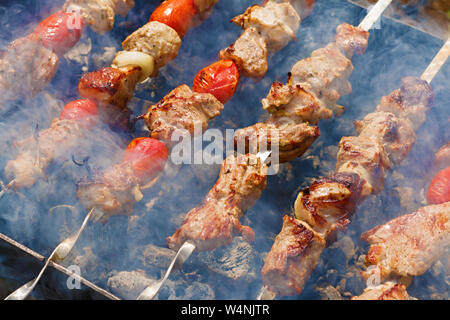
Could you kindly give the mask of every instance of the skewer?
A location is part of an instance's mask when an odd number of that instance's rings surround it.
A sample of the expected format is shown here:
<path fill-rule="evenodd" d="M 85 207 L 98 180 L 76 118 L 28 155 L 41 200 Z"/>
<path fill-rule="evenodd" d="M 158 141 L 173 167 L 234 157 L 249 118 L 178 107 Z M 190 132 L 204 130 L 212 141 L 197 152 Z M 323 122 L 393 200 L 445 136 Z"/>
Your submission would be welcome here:
<path fill-rule="evenodd" d="M 446 62 L 450 55 L 450 38 L 449 38 L 434 58 L 430 63 L 423 74 L 422 73 L 421 79 L 426 81 L 429 83 L 431 82 L 442 67 Z M 257 300 L 272 300 L 276 298 L 276 294 L 272 292 L 264 285 L 257 296 Z"/>
<path fill-rule="evenodd" d="M 167 280 L 170 275 L 172 271 L 180 269 L 183 264 L 191 255 L 195 251 L 196 247 L 192 242 L 186 241 L 180 248 L 171 263 L 163 278 L 144 289 L 138 297 L 137 300 L 152 300 L 157 294 Z M 259 152 L 256 156 L 261 160 L 264 164 L 270 156 L 272 151 Z"/>
<path fill-rule="evenodd" d="M 376 6 L 375 6 L 370 10 L 365 19 L 361 22 L 360 27 L 367 31 L 368 31 L 379 18 L 384 11 L 389 5 L 391 2 L 391 0 L 383 0 L 378 2 Z M 262 290 L 260 294 L 258 295 L 258 299 L 273 299 L 274 297 L 270 292 L 266 290 Z M 160 286 L 158 282 L 158 286 L 155 286 L 155 288 L 152 288 L 152 292 L 159 290 Z M 256 155 L 262 160 L 263 156 L 264 155 L 258 154 Z M 178 254 L 183 249 L 184 245 L 179 249 Z M 270 153 L 264 158 L 263 163 L 270 154 Z M 153 296 L 156 295 L 156 291 Z M 167 277 L 167 272 L 166 275 Z"/>
<path fill-rule="evenodd" d="M 51 254 L 47 260 L 47 261 L 36 278 L 30 281 L 6 297 L 4 300 L 24 300 L 33 290 L 41 278 L 48 266 L 51 261 L 61 261 L 65 259 L 75 245 L 81 234 L 85 228 L 88 222 L 95 210 L 93 207 L 83 221 L 82 225 L 76 234 L 66 239 L 57 246 Z"/>

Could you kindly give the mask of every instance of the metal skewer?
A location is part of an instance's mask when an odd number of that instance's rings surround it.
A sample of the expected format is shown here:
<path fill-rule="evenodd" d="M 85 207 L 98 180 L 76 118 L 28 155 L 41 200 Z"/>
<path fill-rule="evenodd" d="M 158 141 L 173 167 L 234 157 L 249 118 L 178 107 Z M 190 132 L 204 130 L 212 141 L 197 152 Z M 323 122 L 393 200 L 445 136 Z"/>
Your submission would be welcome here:
<path fill-rule="evenodd" d="M 365 17 L 361 22 L 359 26 L 361 28 L 367 31 L 369 31 L 372 27 L 378 20 L 386 9 L 391 4 L 392 0 L 379 0 L 371 9 Z"/>
<path fill-rule="evenodd" d="M 180 269 L 184 263 L 191 255 L 195 251 L 196 247 L 192 242 L 186 241 L 180 248 L 171 263 L 163 278 L 144 289 L 138 297 L 137 300 L 152 300 L 157 294 L 167 280 L 170 275 L 172 271 Z M 261 162 L 265 163 L 272 153 L 272 151 L 266 151 L 255 154 L 261 161 Z"/>
<path fill-rule="evenodd" d="M 30 281 L 9 295 L 3 300 L 24 300 L 33 290 L 41 278 L 48 266 L 51 261 L 61 261 L 65 259 L 72 249 L 76 243 L 80 236 L 82 232 L 85 228 L 91 216 L 95 210 L 93 207 L 84 220 L 82 225 L 76 234 L 66 239 L 57 246 L 51 254 L 47 260 L 47 261 L 36 278 Z"/>
<path fill-rule="evenodd" d="M 448 38 L 446 42 L 433 59 L 428 66 L 424 72 L 421 76 L 421 78 L 429 83 L 431 83 L 434 78 L 446 62 L 450 54 L 450 38 Z M 266 286 L 263 286 L 259 292 L 257 296 L 257 300 L 272 300 L 276 298 L 276 295 L 269 290 Z"/>

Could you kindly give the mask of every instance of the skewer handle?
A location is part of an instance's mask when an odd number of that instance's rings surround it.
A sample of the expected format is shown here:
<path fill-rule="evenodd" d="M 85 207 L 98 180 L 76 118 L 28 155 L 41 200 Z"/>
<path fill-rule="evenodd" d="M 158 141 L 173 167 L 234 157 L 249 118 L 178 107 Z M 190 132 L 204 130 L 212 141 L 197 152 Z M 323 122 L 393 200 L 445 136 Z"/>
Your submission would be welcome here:
<path fill-rule="evenodd" d="M 380 17 L 387 7 L 391 4 L 392 0 L 379 0 L 372 8 L 360 24 L 359 27 L 367 31 L 369 31 L 375 23 Z"/>
<path fill-rule="evenodd" d="M 446 42 L 431 62 L 428 66 L 427 68 L 421 76 L 421 78 L 429 83 L 430 83 L 445 63 L 447 60 L 450 54 L 450 38 L 448 38 Z"/>

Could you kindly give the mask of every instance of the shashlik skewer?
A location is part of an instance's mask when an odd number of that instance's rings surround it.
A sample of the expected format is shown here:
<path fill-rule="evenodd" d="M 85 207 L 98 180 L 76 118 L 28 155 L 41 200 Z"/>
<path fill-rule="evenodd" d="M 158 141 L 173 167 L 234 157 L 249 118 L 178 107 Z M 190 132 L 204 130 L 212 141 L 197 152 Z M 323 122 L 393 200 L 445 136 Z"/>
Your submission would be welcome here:
<path fill-rule="evenodd" d="M 39 133 L 36 139 L 27 139 L 18 144 L 19 154 L 16 159 L 9 162 L 5 169 L 5 176 L 12 179 L 8 186 L 16 189 L 32 187 L 39 178 L 43 176 L 48 165 L 60 155 L 65 156 L 71 153 L 89 133 L 90 126 L 80 129 L 79 120 L 86 121 L 85 117 L 80 117 L 85 113 L 93 114 L 102 122 L 113 124 L 119 124 L 125 122 L 124 126 L 128 125 L 131 111 L 127 109 L 127 104 L 132 97 L 137 83 L 157 74 L 158 69 L 177 56 L 181 41 L 181 37 L 190 25 L 196 14 L 205 14 L 218 1 L 204 0 L 168 0 L 155 9 L 147 24 L 130 35 L 123 43 L 124 51 L 118 53 L 113 62 L 113 67 L 109 67 L 85 74 L 81 79 L 78 85 L 80 95 L 85 99 L 71 102 L 65 106 L 59 119 L 53 121 L 51 127 Z M 97 15 L 109 17 L 103 10 L 111 11 L 105 7 L 91 6 L 90 1 L 76 0 L 69 0 L 67 4 L 79 6 L 87 21 L 96 22 Z M 124 12 L 123 6 L 119 5 L 119 1 L 114 0 L 115 5 Z M 89 10 L 101 10 L 93 14 L 89 16 Z M 65 116 L 69 110 L 73 117 L 69 119 Z M 37 153 L 37 157 L 32 156 Z M 168 45 L 173 42 L 172 46 Z"/>
<path fill-rule="evenodd" d="M 194 245 L 201 250 L 210 250 L 231 242 L 233 236 L 240 231 L 248 240 L 248 226 L 244 233 L 239 223 L 237 228 L 230 227 L 227 223 L 225 230 L 220 222 L 224 217 L 228 216 L 228 208 L 219 212 L 215 209 L 209 213 L 206 205 L 210 199 L 207 195 L 203 205 L 190 211 L 187 215 L 182 225 L 173 236 L 167 238 L 167 244 L 170 248 L 182 250 L 186 244 Z M 322 50 L 338 57 L 337 61 L 328 56 L 328 76 L 325 71 L 317 77 L 317 73 L 309 73 L 306 78 L 316 74 L 317 78 L 322 80 L 323 89 L 328 88 L 330 94 L 326 94 L 322 97 L 324 101 L 335 105 L 340 96 L 339 85 L 347 89 L 347 94 L 351 86 L 346 80 L 349 76 L 349 71 L 343 72 L 344 69 L 352 70 L 351 62 L 345 55 L 351 57 L 355 52 L 362 54 L 367 46 L 368 32 L 343 23 L 338 28 L 338 33 L 333 44 Z M 291 110 L 292 122 L 302 120 L 304 115 L 316 113 L 316 123 L 320 120 L 321 115 L 324 119 L 331 116 L 331 111 L 324 107 L 324 102 L 319 100 L 311 88 L 315 85 L 318 90 L 320 86 L 312 78 L 310 83 L 304 83 L 295 87 L 290 84 L 283 89 L 279 90 L 283 85 L 275 82 L 271 91 L 273 100 L 279 99 L 279 103 L 270 104 L 269 99 L 263 100 L 263 105 L 271 107 L 275 109 L 280 105 L 284 104 L 288 106 L 292 100 Z M 304 126 L 308 127 L 307 123 L 296 124 L 287 130 L 285 125 L 280 120 L 278 128 L 266 128 L 263 138 L 264 142 L 270 145 L 269 132 L 274 129 L 282 129 L 277 131 L 289 132 L 295 136 L 300 131 L 300 148 L 290 150 L 286 153 L 287 157 L 296 157 L 301 155 L 315 139 L 314 137 L 305 139 Z M 390 1 L 381 1 L 374 8 L 370 15 L 381 15 L 385 8 L 389 5 Z M 230 190 L 234 195 L 236 187 L 243 188 L 241 184 L 232 180 L 231 184 L 225 185 L 226 190 Z M 317 54 L 318 60 L 327 61 L 326 54 Z M 210 220 L 201 219 L 208 215 L 223 217 Z M 226 180 L 222 170 L 216 185 L 222 180 Z M 221 169 L 223 169 L 227 162 L 235 159 L 231 157 L 225 160 Z M 252 154 L 240 155 L 250 161 Z M 262 140 L 257 134 L 253 134 L 253 139 Z M 250 179 L 247 183 L 247 188 L 255 182 Z M 307 237 L 314 237 L 315 233 L 307 232 Z M 261 181 L 261 175 L 256 175 L 256 181 Z M 293 143 L 289 142 L 285 144 L 291 149 Z M 284 113 L 280 112 L 279 119 L 283 119 Z M 301 80 L 302 67 L 298 67 Z M 237 204 L 246 200 L 238 198 Z M 210 194 L 219 189 L 213 188 Z M 231 169 L 224 173 L 233 173 Z M 296 105 L 299 106 L 299 110 L 295 110 Z M 350 69 L 344 65 L 351 65 Z M 250 150 L 255 153 L 259 150 Z M 317 127 L 314 131 L 318 134 Z M 306 106 L 302 108 L 304 101 Z M 243 136 L 248 137 L 249 133 Z M 222 232 L 225 231 L 225 238 Z M 292 83 L 292 77 L 289 82 Z"/>
<path fill-rule="evenodd" d="M 79 91 L 82 96 L 89 99 L 95 100 L 95 115 L 98 116 L 97 107 L 114 105 L 119 108 L 124 108 L 129 99 L 129 92 L 134 90 L 136 82 L 154 74 L 154 64 L 158 65 L 161 57 L 173 51 L 174 47 L 167 44 L 176 37 L 166 37 L 159 47 L 145 45 L 140 38 L 153 38 L 155 30 L 161 32 L 161 23 L 152 19 L 161 20 L 173 27 L 180 36 L 184 35 L 185 29 L 188 25 L 185 20 L 181 20 L 176 15 L 172 16 L 169 10 L 151 17 L 149 24 L 140 29 L 124 41 L 124 49 L 136 50 L 136 52 L 125 51 L 118 54 L 115 59 L 114 68 L 121 69 L 122 74 L 112 68 L 105 68 L 95 73 L 85 75 L 79 83 Z M 154 178 L 156 172 L 161 171 L 167 158 L 167 150 L 163 143 L 151 138 L 132 141 L 126 152 L 123 162 L 98 175 L 79 181 L 77 195 L 82 203 L 89 208 L 99 208 L 100 212 L 94 219 L 106 218 L 113 214 L 125 214 L 132 209 L 134 201 L 142 200 L 141 185 L 148 181 L 149 177 Z M 194 93 L 186 86 L 182 86 L 176 89 L 165 100 L 178 99 L 183 104 L 192 105 L 192 110 L 202 108 L 205 114 L 212 113 L 207 109 L 211 104 L 216 105 L 219 111 L 223 106 L 210 91 L 216 94 L 224 102 L 232 97 L 238 79 L 230 70 L 229 61 L 221 61 L 208 68 L 215 70 L 218 65 L 218 74 L 214 74 L 210 83 L 205 82 L 205 72 L 206 68 L 199 73 L 193 87 L 197 87 L 204 92 Z M 282 12 L 277 14 L 289 16 L 293 11 Z M 291 8 L 290 5 L 281 4 L 279 8 Z M 75 118 L 79 120 L 79 112 L 75 110 Z M 166 1 L 173 3 L 175 12 L 177 8 L 175 1 Z M 132 77 L 132 81 L 128 82 L 127 75 Z M 212 5 L 217 1 L 206 1 Z M 154 58 L 153 52 L 158 54 L 158 58 Z M 270 15 L 272 8 L 265 13 Z M 164 105 L 165 99 L 158 105 Z M 162 49 L 170 51 L 161 53 Z M 315 1 L 307 1 L 310 5 Z M 151 61 L 145 61 L 149 56 Z M 169 101 L 169 110 L 172 105 Z M 191 16 L 188 11 L 187 16 Z"/>
<path fill-rule="evenodd" d="M 263 107 L 273 113 L 266 123 L 260 123 L 245 129 L 241 129 L 236 132 L 235 139 L 237 145 L 239 140 L 249 143 L 250 140 L 264 141 L 271 149 L 270 132 L 279 133 L 280 161 L 286 161 L 301 155 L 315 140 L 319 135 L 319 128 L 309 126 L 307 121 L 316 123 L 322 118 L 331 117 L 331 111 L 325 107 L 324 101 L 330 101 L 329 97 L 334 96 L 333 105 L 335 105 L 339 97 L 338 88 L 343 86 L 348 94 L 350 86 L 347 80 L 353 68 L 349 59 L 345 57 L 344 53 L 351 57 L 355 52 L 363 53 L 367 45 L 368 32 L 346 24 L 342 24 L 337 29 L 337 34 L 333 43 L 329 44 L 326 48 L 317 50 L 312 54 L 312 58 L 301 60 L 294 66 L 291 79 L 292 84 L 285 86 L 279 83 L 274 83 L 267 99 L 263 99 Z M 201 230 L 213 230 L 222 228 L 220 223 L 206 223 L 199 229 L 197 217 L 210 210 L 205 207 L 201 206 L 190 211 L 187 215 L 183 224 L 167 241 L 168 246 L 173 249 L 178 249 L 185 241 L 190 240 L 196 242 L 199 251 L 204 248 L 208 250 L 224 245 L 231 242 L 233 231 L 226 237 L 226 241 L 215 241 L 215 247 L 200 245 L 202 239 L 206 242 L 212 242 L 210 234 L 202 233 Z M 322 99 L 317 98 L 318 91 L 323 93 Z M 246 149 L 251 153 L 255 153 L 260 150 L 250 150 Z M 264 145 L 261 143 L 257 143 L 253 146 Z M 323 94 L 328 91 L 334 94 Z M 218 213 L 227 216 L 225 212 Z M 220 232 L 210 233 L 218 235 Z M 324 68 L 319 62 L 325 64 Z M 223 178 L 221 174 L 219 181 Z M 220 211 L 217 207 L 216 211 Z"/>
<path fill-rule="evenodd" d="M 196 75 L 192 91 L 187 85 L 181 85 L 170 92 L 158 103 L 150 107 L 143 117 L 151 132 L 150 137 L 163 141 L 169 149 L 173 146 L 172 136 L 177 133 L 183 134 L 187 133 L 194 134 L 195 126 L 200 124 L 203 130 L 207 130 L 209 120 L 219 115 L 223 108 L 223 104 L 231 98 L 238 83 L 241 67 L 231 60 L 221 60 L 205 68 Z M 105 204 L 113 201 L 119 203 L 129 198 L 130 186 L 122 184 L 118 178 L 115 184 L 103 182 L 97 179 L 98 185 L 102 186 L 103 190 L 114 197 L 99 197 L 97 193 L 87 189 L 85 184 L 78 184 L 78 198 L 87 209 L 94 205 L 103 209 L 104 219 L 111 215 L 115 214 L 115 209 Z M 289 3 L 278 3 L 271 1 L 267 1 L 264 6 L 253 6 L 246 11 L 248 21 L 252 21 L 253 14 L 248 13 L 250 9 L 263 12 L 258 21 L 263 29 L 269 33 L 268 26 L 274 25 L 279 26 L 281 18 L 291 18 L 293 9 Z M 235 210 L 235 218 L 230 219 L 230 230 L 234 230 L 234 227 L 241 229 L 237 218 L 240 214 L 239 210 Z M 270 44 L 270 38 L 263 37 L 264 41 Z M 130 210 L 124 210 L 122 214 L 128 214 Z M 297 12 L 294 17 L 299 20 Z M 214 205 L 212 201 L 208 205 Z M 276 19 L 273 23 L 275 13 Z"/>
<path fill-rule="evenodd" d="M 384 300 L 388 299 L 401 300 L 410 299 L 405 289 L 412 276 L 419 276 L 426 272 L 444 253 L 450 246 L 450 201 L 436 205 L 431 205 L 421 208 L 415 212 L 398 217 L 366 232 L 362 235 L 361 239 L 369 243 L 370 247 L 366 257 L 367 270 L 362 273 L 363 278 L 369 282 L 373 279 L 374 284 L 370 283 L 362 295 L 352 298 L 352 300 Z"/>
<path fill-rule="evenodd" d="M 76 45 L 81 37 L 86 24 L 98 33 L 103 34 L 113 28 L 115 16 L 119 14 L 125 17 L 134 6 L 134 0 L 67 0 L 62 9 L 43 20 L 32 33 L 24 37 L 17 39 L 10 43 L 0 57 L 0 90 L 2 91 L 1 104 L 9 99 L 30 98 L 34 96 L 48 85 L 55 74 L 59 64 L 59 58 Z"/>
<path fill-rule="evenodd" d="M 414 136 L 407 138 L 403 145 L 402 138 L 407 133 L 419 127 L 425 120 L 426 114 L 433 100 L 433 92 L 427 81 L 417 78 L 410 77 L 403 79 L 401 88 L 382 98 L 375 112 L 368 115 L 363 121 L 355 122 L 355 126 L 359 136 L 342 138 L 340 143 L 336 168 L 336 173 L 313 183 L 310 187 L 301 191 L 295 203 L 294 208 L 296 220 L 307 224 L 320 235 L 320 243 L 327 239 L 335 232 L 343 229 L 347 226 L 359 203 L 364 200 L 367 195 L 379 193 L 383 189 L 384 179 L 384 171 L 404 159 L 407 155 L 414 141 Z M 306 278 L 292 278 L 298 265 L 304 266 L 308 269 L 301 269 L 307 278 L 315 267 L 322 251 L 325 247 L 320 247 L 313 252 L 299 251 L 289 257 L 288 252 L 278 250 L 280 242 L 289 247 L 296 247 L 302 244 L 306 248 L 310 248 L 318 240 L 311 238 L 306 242 L 298 236 L 300 231 L 296 228 L 297 233 L 288 231 L 280 233 L 267 257 L 262 271 L 263 281 L 267 290 L 277 295 L 291 295 L 300 293 Z M 347 185 L 338 180 L 345 176 L 351 183 Z M 449 40 L 441 50 L 446 50 L 450 44 Z M 446 61 L 446 57 L 440 60 L 441 65 Z M 286 219 L 283 230 L 287 228 Z M 307 264 L 300 263 L 308 260 Z"/>

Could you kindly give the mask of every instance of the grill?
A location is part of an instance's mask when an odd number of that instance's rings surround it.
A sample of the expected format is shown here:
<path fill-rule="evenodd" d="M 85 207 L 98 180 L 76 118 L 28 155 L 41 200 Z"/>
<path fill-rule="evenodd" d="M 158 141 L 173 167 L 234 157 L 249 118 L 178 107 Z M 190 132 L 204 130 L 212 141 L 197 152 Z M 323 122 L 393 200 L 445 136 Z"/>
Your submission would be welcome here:
<path fill-rule="evenodd" d="M 355 69 L 350 79 L 354 92 L 338 101 L 347 108 L 342 116 L 320 121 L 321 136 L 301 158 L 282 166 L 278 175 L 268 177 L 267 186 L 257 203 L 245 213 L 241 224 L 251 226 L 257 235 L 254 244 L 249 246 L 241 237 L 236 237 L 231 245 L 207 252 L 194 253 L 179 271 L 174 272 L 158 294 L 156 299 L 256 299 L 262 284 L 260 272 L 266 255 L 282 225 L 282 216 L 289 213 L 300 190 L 310 185 L 312 181 L 334 170 L 338 143 L 342 136 L 354 135 L 352 120 L 361 119 L 375 108 L 381 97 L 398 87 L 404 76 L 419 76 L 442 46 L 442 39 L 384 16 L 371 32 L 367 53 L 352 59 Z M 179 166 L 169 163 L 162 178 L 144 193 L 144 200 L 135 205 L 132 216 L 114 216 L 105 224 L 89 224 L 73 251 L 61 264 L 52 263 L 30 298 L 38 299 L 135 299 L 143 289 L 162 277 L 176 253 L 165 246 L 165 239 L 179 227 L 186 213 L 200 203 L 217 179 L 220 165 L 199 164 Z M 439 147 L 450 140 L 448 121 L 450 117 L 449 100 L 450 65 L 448 61 L 433 81 L 435 103 L 425 122 L 417 132 L 417 140 L 407 160 L 387 174 L 384 192 L 363 202 L 346 233 L 339 234 L 335 242 L 325 250 L 301 294 L 283 299 L 346 299 L 362 293 L 366 284 L 359 274 L 363 267 L 362 256 L 367 253 L 368 245 L 359 239 L 362 233 L 403 213 L 411 212 L 425 204 L 424 192 L 431 178 L 432 156 Z M 77 230 L 87 212 L 77 201 L 75 182 L 86 175 L 86 170 L 67 162 L 50 166 L 46 181 L 39 181 L 33 188 L 16 193 L 8 191 L 0 200 L 0 298 L 33 278 L 55 246 Z M 41 128 L 47 128 L 64 103 L 77 96 L 77 84 L 83 72 L 95 70 L 109 63 L 120 48 L 121 41 L 145 22 L 159 3 L 155 1 L 138 1 L 127 18 L 119 18 L 114 29 L 103 37 L 89 30 L 78 45 L 65 56 L 52 82 L 46 90 L 31 101 L 20 100 L 9 103 L 2 112 L 0 124 L 2 153 L 0 163 L 3 169 L 10 158 L 11 141 L 32 135 L 37 122 Z M 258 82 L 248 78 L 242 79 L 232 100 L 226 104 L 220 116 L 210 123 L 210 127 L 223 131 L 249 126 L 265 117 L 259 101 L 267 95 L 273 81 L 286 82 L 288 73 L 296 61 L 309 56 L 312 51 L 332 41 L 336 27 L 343 21 L 357 26 L 367 13 L 365 9 L 343 0 L 318 0 L 312 14 L 302 22 L 296 41 L 269 58 L 269 72 Z M 199 70 L 217 59 L 217 53 L 235 41 L 242 31 L 228 22 L 230 18 L 240 14 L 256 1 L 231 0 L 218 2 L 211 17 L 185 35 L 177 58 L 165 67 L 157 78 L 138 86 L 129 107 L 135 115 L 140 115 L 175 87 L 183 83 L 190 84 Z M 89 155 L 92 168 L 104 168 L 120 161 L 122 147 L 133 137 L 128 133 L 107 132 L 92 137 L 88 147 L 74 155 L 79 160 Z M 441 261 L 422 276 L 415 278 L 408 291 L 411 296 L 421 299 L 448 299 L 448 265 Z M 44 1 L 39 5 L 27 6 L 27 1 L 4 4 L 3 11 L 16 10 L 36 23 L 44 12 L 50 12 L 54 2 Z M 66 283 L 73 264 L 81 269 L 81 289 L 67 289 Z M 12 22 L 1 27 L 10 32 L 12 39 L 1 39 L 5 44 L 27 30 Z M 148 136 L 148 130 L 139 121 L 133 136 Z M 53 208 L 60 205 L 75 206 L 75 211 L 61 207 Z"/>

